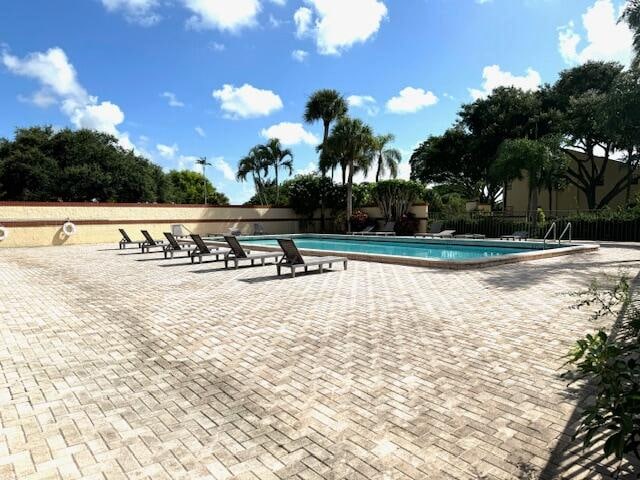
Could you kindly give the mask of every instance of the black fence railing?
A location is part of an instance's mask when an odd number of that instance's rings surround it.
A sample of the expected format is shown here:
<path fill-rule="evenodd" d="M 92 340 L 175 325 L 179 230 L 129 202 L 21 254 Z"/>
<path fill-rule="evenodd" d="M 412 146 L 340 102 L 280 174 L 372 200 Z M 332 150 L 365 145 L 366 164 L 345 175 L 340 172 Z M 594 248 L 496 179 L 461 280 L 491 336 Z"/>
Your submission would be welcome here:
<path fill-rule="evenodd" d="M 572 238 L 583 240 L 640 242 L 640 218 L 630 219 L 569 217 L 563 218 L 553 218 L 547 219 L 543 222 L 538 222 L 535 228 L 530 218 L 510 215 L 511 216 L 475 216 L 448 218 L 431 218 L 431 221 L 436 221 L 442 224 L 442 228 L 455 230 L 457 234 L 467 234 L 471 233 L 482 234 L 494 238 L 511 234 L 517 231 L 527 231 L 532 238 L 543 238 L 554 220 L 556 223 L 558 236 L 563 230 L 569 221 L 572 225 Z"/>

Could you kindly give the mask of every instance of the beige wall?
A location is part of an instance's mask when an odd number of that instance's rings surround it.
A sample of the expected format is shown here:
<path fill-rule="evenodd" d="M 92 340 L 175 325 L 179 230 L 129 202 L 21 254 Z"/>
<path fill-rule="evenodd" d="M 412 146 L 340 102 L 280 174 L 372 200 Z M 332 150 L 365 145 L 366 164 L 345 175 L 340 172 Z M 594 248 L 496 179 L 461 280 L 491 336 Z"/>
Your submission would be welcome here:
<path fill-rule="evenodd" d="M 253 234 L 253 223 L 261 223 L 266 234 L 284 234 L 299 233 L 299 216 L 290 208 L 228 206 L 217 207 L 166 205 L 66 203 L 0 202 L 0 225 L 9 229 L 8 238 L 0 242 L 1 247 L 61 245 L 74 244 L 117 243 L 121 238 L 118 229 L 123 227 L 134 241 L 142 238 L 140 229 L 147 229 L 155 238 L 162 238 L 165 231 L 170 231 L 171 224 L 181 224 L 193 233 L 206 234 L 226 233 L 229 228 L 237 228 L 245 234 Z M 420 220 L 420 230 L 425 232 L 427 212 L 425 205 L 416 205 L 410 209 Z M 67 237 L 62 231 L 62 226 L 67 219 L 76 224 L 78 233 Z M 380 210 L 374 207 L 364 208 L 372 218 L 381 218 Z"/>
<path fill-rule="evenodd" d="M 0 243 L 0 247 L 55 245 L 86 243 L 118 242 L 121 237 L 117 228 L 124 228 L 134 240 L 141 239 L 140 229 L 147 229 L 155 237 L 162 238 L 163 231 L 170 231 L 170 224 L 181 224 L 194 233 L 225 233 L 230 228 L 239 228 L 244 234 L 253 233 L 253 224 L 257 222 L 262 224 L 266 233 L 298 233 L 298 217 L 291 209 L 285 208 L 253 207 L 213 207 L 195 206 L 106 204 L 102 205 L 86 204 L 44 204 L 9 202 L 0 202 L 0 224 L 9 229 L 9 237 Z M 77 233 L 69 238 L 63 234 L 61 228 L 67 218 L 77 225 Z"/>
<path fill-rule="evenodd" d="M 579 211 L 588 209 L 586 197 L 582 191 L 570 183 L 564 190 L 552 192 L 552 211 Z M 507 192 L 506 207 L 516 212 L 523 212 L 527 210 L 529 193 L 527 179 L 514 181 Z M 604 185 L 597 188 L 597 201 L 601 200 L 626 173 L 626 165 L 621 162 L 610 160 L 605 172 Z M 549 211 L 549 193 L 543 189 L 539 194 L 539 206 L 545 211 Z M 616 196 L 609 204 L 610 208 L 625 204 L 626 196 L 625 190 Z M 640 185 L 631 185 L 631 198 L 640 194 Z"/>

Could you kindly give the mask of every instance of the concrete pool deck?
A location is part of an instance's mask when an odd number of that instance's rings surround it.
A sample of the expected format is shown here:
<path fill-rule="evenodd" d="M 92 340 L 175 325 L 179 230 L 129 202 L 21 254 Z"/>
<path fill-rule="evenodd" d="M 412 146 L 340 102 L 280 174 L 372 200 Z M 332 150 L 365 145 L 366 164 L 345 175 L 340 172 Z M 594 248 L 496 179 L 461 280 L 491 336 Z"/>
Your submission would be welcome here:
<path fill-rule="evenodd" d="M 633 278 L 640 272 L 640 245 L 604 246 L 597 251 L 475 270 L 458 271 L 353 261 L 348 270 L 277 278 L 274 265 L 225 271 L 219 262 L 192 265 L 188 259 L 161 260 L 162 253 L 142 255 L 136 250 L 119 251 L 116 245 L 0 249 L 0 479 L 286 479 L 455 479 L 611 478 L 615 462 L 602 462 L 597 451 L 585 451 L 571 440 L 583 392 L 560 378 L 565 353 L 575 340 L 595 328 L 587 312 L 572 310 L 570 292 L 585 288 L 592 279 L 624 270 Z"/>

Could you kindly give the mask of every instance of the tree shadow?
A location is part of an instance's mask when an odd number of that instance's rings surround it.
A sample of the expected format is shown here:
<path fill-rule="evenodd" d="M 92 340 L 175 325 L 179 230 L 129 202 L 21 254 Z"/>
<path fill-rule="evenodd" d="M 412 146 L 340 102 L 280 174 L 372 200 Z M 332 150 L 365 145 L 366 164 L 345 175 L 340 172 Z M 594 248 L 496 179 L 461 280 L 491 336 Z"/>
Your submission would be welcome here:
<path fill-rule="evenodd" d="M 617 460 L 613 456 L 605 457 L 603 453 L 603 439 L 597 439 L 588 447 L 583 446 L 584 440 L 584 432 L 576 436 L 582 413 L 590 402 L 594 391 L 594 385 L 588 382 L 569 389 L 566 394 L 566 398 L 575 402 L 576 406 L 551 452 L 547 462 L 540 472 L 538 478 L 542 480 L 589 478 L 599 475 L 604 478 L 623 480 L 637 480 L 640 476 L 640 462 L 634 457 L 627 457 L 621 461 Z M 611 336 L 615 338 L 629 310 L 624 308 L 618 315 L 611 330 Z M 640 272 L 630 283 L 630 287 L 633 297 L 640 292 Z M 637 304 L 638 300 L 634 298 L 633 302 Z"/>

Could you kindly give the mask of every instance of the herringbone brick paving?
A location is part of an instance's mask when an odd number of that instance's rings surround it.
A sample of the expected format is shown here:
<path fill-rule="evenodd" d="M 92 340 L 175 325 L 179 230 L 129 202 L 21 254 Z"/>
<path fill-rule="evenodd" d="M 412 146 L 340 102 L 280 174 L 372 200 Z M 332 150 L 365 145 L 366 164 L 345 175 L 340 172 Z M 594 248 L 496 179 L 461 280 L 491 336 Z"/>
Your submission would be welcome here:
<path fill-rule="evenodd" d="M 598 252 L 471 271 L 449 271 L 351 261 L 349 270 L 276 279 L 274 266 L 225 271 L 218 262 L 193 265 L 181 258 L 170 261 L 104 246 L 75 246 L 66 248 L 0 249 L 0 479 L 310 479 L 539 478 L 607 478 L 607 466 L 590 464 L 593 458 L 570 446 L 568 425 L 577 403 L 560 377 L 565 352 L 575 339 L 593 328 L 586 312 L 571 311 L 569 293 L 585 286 L 592 278 L 624 268 L 635 276 L 640 265 L 640 249 L 604 248 Z"/>

